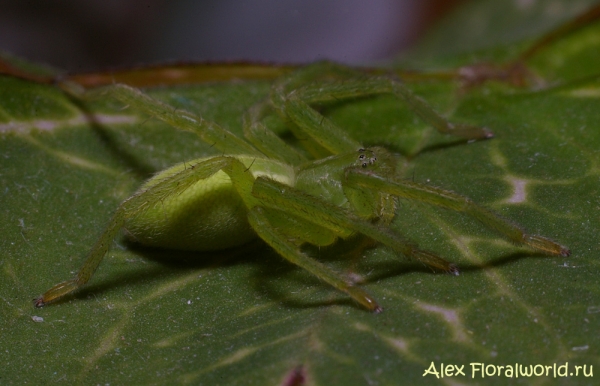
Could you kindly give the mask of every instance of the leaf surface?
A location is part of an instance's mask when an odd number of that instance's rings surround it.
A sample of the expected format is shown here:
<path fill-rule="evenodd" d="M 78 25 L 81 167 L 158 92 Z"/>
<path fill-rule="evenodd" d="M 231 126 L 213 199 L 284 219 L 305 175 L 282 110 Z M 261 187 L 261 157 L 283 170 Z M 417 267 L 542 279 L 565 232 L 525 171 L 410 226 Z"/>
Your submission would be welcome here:
<path fill-rule="evenodd" d="M 471 363 L 510 365 L 576 365 L 599 366 L 600 294 L 598 283 L 600 184 L 600 81 L 592 63 L 598 52 L 599 24 L 570 35 L 533 58 L 529 67 L 552 84 L 541 90 L 517 89 L 495 82 L 462 93 L 454 82 L 411 82 L 410 87 L 454 120 L 487 126 L 497 134 L 493 140 L 468 144 L 439 134 L 418 120 L 406 107 L 391 97 L 368 98 L 327 107 L 323 112 L 366 144 L 386 145 L 400 154 L 404 177 L 461 193 L 535 233 L 552 238 L 572 248 L 572 257 L 543 257 L 508 243 L 473 220 L 455 213 L 403 200 L 393 227 L 425 248 L 436 251 L 462 268 L 460 277 L 434 273 L 381 247 L 363 249 L 358 239 L 310 251 L 318 259 L 340 271 L 362 279 L 364 287 L 380 301 L 385 311 L 377 316 L 360 309 L 345 296 L 288 263 L 259 242 L 223 253 L 188 253 L 142 249 L 118 238 L 89 285 L 73 296 L 43 309 L 34 309 L 30 301 L 51 286 L 72 276 L 120 202 L 131 194 L 148 176 L 173 164 L 215 152 L 191 134 L 182 133 L 108 100 L 86 106 L 94 120 L 53 86 L 0 76 L 0 221 L 4 224 L 0 265 L 0 380 L 1 384 L 43 383 L 106 384 L 276 384 L 303 380 L 308 384 L 432 384 L 435 375 L 422 376 L 431 363 L 465 365 L 466 377 L 440 379 L 471 383 Z M 241 135 L 241 115 L 267 95 L 271 83 L 261 80 L 149 89 L 150 94 L 178 107 L 190 110 Z M 582 374 L 570 378 L 534 377 L 540 382 L 590 383 Z M 462 55 L 441 57 L 432 67 L 470 60 Z M 506 374 L 486 377 L 486 384 L 506 384 Z M 529 377 L 510 380 L 529 385 Z M 503 49 L 506 61 L 515 49 Z"/>

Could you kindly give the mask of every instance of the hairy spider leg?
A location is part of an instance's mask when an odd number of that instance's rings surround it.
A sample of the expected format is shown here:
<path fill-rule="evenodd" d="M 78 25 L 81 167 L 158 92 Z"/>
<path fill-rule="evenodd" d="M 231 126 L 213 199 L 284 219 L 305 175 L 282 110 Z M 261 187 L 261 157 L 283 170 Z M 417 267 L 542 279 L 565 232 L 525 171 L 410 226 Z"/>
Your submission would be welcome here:
<path fill-rule="evenodd" d="M 410 181 L 397 181 L 363 170 L 351 168 L 346 170 L 346 181 L 351 184 L 388 193 L 392 195 L 424 202 L 429 204 L 464 213 L 478 220 L 486 226 L 515 243 L 528 246 L 543 253 L 551 255 L 569 256 L 571 252 L 568 248 L 542 236 L 528 234 L 524 230 L 499 216 L 492 211 L 477 204 L 468 198 L 449 191 Z"/>

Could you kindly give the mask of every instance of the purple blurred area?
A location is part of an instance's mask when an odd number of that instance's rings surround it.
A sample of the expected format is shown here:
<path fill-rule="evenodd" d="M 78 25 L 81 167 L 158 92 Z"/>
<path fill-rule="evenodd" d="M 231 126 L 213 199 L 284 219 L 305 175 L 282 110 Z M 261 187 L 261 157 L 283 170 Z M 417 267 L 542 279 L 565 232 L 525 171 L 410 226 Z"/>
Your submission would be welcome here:
<path fill-rule="evenodd" d="M 460 0 L 252 0 L 248 1 L 218 0 L 192 1 L 140 0 L 20 0 L 0 4 L 0 49 L 31 60 L 48 64 L 73 72 L 89 71 L 110 67 L 173 61 L 210 61 L 239 60 L 284 63 L 303 63 L 323 59 L 328 59 L 350 64 L 366 64 L 388 59 L 409 46 L 433 22 Z"/>

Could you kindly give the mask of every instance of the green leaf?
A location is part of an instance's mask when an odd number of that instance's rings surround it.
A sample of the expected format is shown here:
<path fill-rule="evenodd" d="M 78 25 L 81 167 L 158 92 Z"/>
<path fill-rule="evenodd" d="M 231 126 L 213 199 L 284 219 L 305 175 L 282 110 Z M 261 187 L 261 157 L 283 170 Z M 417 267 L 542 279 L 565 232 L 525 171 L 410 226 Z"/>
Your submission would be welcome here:
<path fill-rule="evenodd" d="M 575 375 L 575 365 L 599 367 L 600 293 L 598 283 L 600 184 L 600 81 L 595 67 L 600 27 L 596 24 L 566 37 L 532 59 L 531 69 L 555 85 L 541 90 L 516 89 L 495 82 L 461 94 L 454 82 L 411 82 L 410 87 L 455 121 L 484 125 L 496 132 L 493 140 L 467 144 L 434 132 L 395 99 L 384 96 L 328 106 L 326 114 L 367 144 L 384 144 L 402 155 L 403 177 L 459 192 L 533 232 L 552 238 L 572 248 L 572 257 L 543 257 L 512 245 L 470 218 L 402 199 L 394 228 L 428 249 L 442 254 L 461 268 L 460 277 L 434 273 L 381 247 L 364 249 L 359 239 L 309 251 L 329 266 L 362 279 L 364 288 L 379 300 L 385 312 L 372 315 L 308 273 L 292 266 L 259 242 L 223 253 L 188 253 L 142 249 L 119 238 L 88 285 L 75 295 L 39 310 L 30 301 L 56 283 L 72 276 L 114 211 L 149 175 L 167 166 L 214 152 L 190 133 L 182 133 L 107 100 L 88 106 L 94 120 L 54 87 L 0 75 L 0 221 L 4 224 L 0 265 L 0 383 L 149 384 L 301 384 L 301 378 L 308 384 L 432 384 L 436 376 L 422 376 L 432 363 L 464 365 L 465 376 L 440 380 L 471 383 L 471 362 L 497 366 L 567 364 Z M 198 114 L 240 134 L 242 113 L 269 93 L 269 81 L 246 81 L 148 90 L 155 97 Z M 476 377 L 474 383 L 507 384 L 506 368 L 500 376 Z M 463 55 L 432 60 L 432 68 L 466 60 Z M 558 379 L 569 384 L 590 384 L 580 368 L 578 376 Z M 555 382 L 552 373 L 533 378 L 542 382 Z M 534 379 L 522 377 L 508 380 L 528 384 Z M 509 46 L 500 60 L 511 60 Z"/>

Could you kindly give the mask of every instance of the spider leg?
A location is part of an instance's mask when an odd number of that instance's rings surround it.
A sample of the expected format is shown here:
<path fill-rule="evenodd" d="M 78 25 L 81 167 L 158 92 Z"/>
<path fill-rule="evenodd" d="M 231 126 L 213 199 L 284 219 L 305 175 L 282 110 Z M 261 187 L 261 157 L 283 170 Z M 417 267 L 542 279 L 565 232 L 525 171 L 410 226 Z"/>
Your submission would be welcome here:
<path fill-rule="evenodd" d="M 88 282 L 100 264 L 114 239 L 127 220 L 170 197 L 188 188 L 199 180 L 207 178 L 219 171 L 231 165 L 234 159 L 229 157 L 215 157 L 192 165 L 176 174 L 166 177 L 146 189 L 142 189 L 129 198 L 122 202 L 113 215 L 107 227 L 92 248 L 81 268 L 73 279 L 55 285 L 35 300 L 35 306 L 41 307 L 48 303 L 76 290 Z"/>
<path fill-rule="evenodd" d="M 438 113 L 424 100 L 417 96 L 399 81 L 388 77 L 374 77 L 351 70 L 343 71 L 343 67 L 329 63 L 325 63 L 308 72 L 310 76 L 300 76 L 291 74 L 292 80 L 277 82 L 272 89 L 271 102 L 281 116 L 289 118 L 297 127 L 295 134 L 300 137 L 309 137 L 318 146 L 334 154 L 342 153 L 356 150 L 362 146 L 344 131 L 314 109 L 311 105 L 383 94 L 392 94 L 401 100 L 413 110 L 422 120 L 435 128 L 441 133 L 455 135 L 471 140 L 484 139 L 493 137 L 493 133 L 485 128 L 451 122 Z M 319 70 L 324 72 L 325 81 L 315 82 Z M 332 81 L 331 75 L 337 75 Z"/>
<path fill-rule="evenodd" d="M 151 116 L 155 117 L 180 130 L 193 132 L 199 136 L 203 142 L 209 144 L 224 154 L 236 155 L 240 154 L 262 156 L 260 152 L 251 145 L 229 131 L 214 123 L 206 120 L 201 117 L 187 111 L 175 108 L 150 96 L 135 88 L 121 84 L 116 84 L 86 91 L 81 86 L 71 83 L 60 83 L 62 89 L 79 99 L 90 100 L 107 96 L 112 97 Z"/>
<path fill-rule="evenodd" d="M 300 251 L 297 244 L 291 242 L 287 239 L 286 235 L 280 232 L 278 227 L 272 226 L 262 207 L 256 206 L 249 211 L 248 216 L 250 224 L 259 236 L 264 241 L 282 256 L 289 261 L 305 269 L 337 289 L 345 292 L 360 304 L 369 310 L 376 313 L 381 312 L 382 309 L 374 298 L 359 287 L 355 286 L 351 281 L 323 264 Z"/>
<path fill-rule="evenodd" d="M 325 117 L 310 106 L 313 101 L 300 94 L 303 87 L 309 84 L 317 83 L 321 86 L 320 91 L 325 94 L 328 92 L 328 83 L 332 81 L 343 81 L 354 78 L 364 78 L 366 74 L 353 68 L 328 61 L 322 61 L 304 67 L 276 81 L 271 88 L 270 102 L 275 111 L 285 120 L 290 121 L 290 128 L 297 138 L 301 139 L 301 144 L 316 158 L 321 158 L 334 154 L 344 153 L 350 151 L 354 151 L 364 146 L 352 138 L 346 131 L 338 127 Z M 334 99 L 332 100 L 338 101 L 344 98 Z"/>
<path fill-rule="evenodd" d="M 524 230 L 501 217 L 492 211 L 475 203 L 470 199 L 449 191 L 410 181 L 395 181 L 367 171 L 352 168 L 346 170 L 346 182 L 352 185 L 373 189 L 396 196 L 420 201 L 452 210 L 462 212 L 478 220 L 489 228 L 494 230 L 508 239 L 518 244 L 526 245 L 543 253 L 553 255 L 569 256 L 570 252 L 568 248 L 542 236 L 528 234 Z"/>
<path fill-rule="evenodd" d="M 350 79 L 322 84 L 310 84 L 303 86 L 288 94 L 286 101 L 286 113 L 295 122 L 303 119 L 299 109 L 305 107 L 295 101 L 300 100 L 307 104 L 315 104 L 383 94 L 392 94 L 409 106 L 414 113 L 426 123 L 437 129 L 440 133 L 449 134 L 472 140 L 485 139 L 493 137 L 493 133 L 486 128 L 463 124 L 450 122 L 429 105 L 425 100 L 415 94 L 400 81 L 387 77 L 366 77 Z M 309 131 L 306 127 L 302 126 L 310 136 L 319 136 L 318 131 Z M 346 148 L 343 151 L 357 150 Z"/>
<path fill-rule="evenodd" d="M 349 210 L 330 203 L 273 180 L 258 177 L 255 182 L 252 191 L 252 195 L 260 200 L 260 206 L 281 210 L 309 221 L 332 231 L 341 237 L 346 237 L 355 232 L 361 233 L 391 248 L 395 251 L 401 253 L 407 257 L 415 259 L 434 268 L 455 274 L 459 274 L 457 267 L 442 258 L 431 252 L 419 249 L 416 244 L 405 239 L 388 227 L 376 224 L 357 216 Z"/>
<path fill-rule="evenodd" d="M 264 153 L 272 157 L 297 165 L 304 163 L 307 159 L 294 149 L 289 146 L 263 123 L 263 118 L 273 110 L 285 120 L 292 120 L 291 130 L 300 141 L 303 146 L 316 158 L 322 158 L 334 154 L 356 150 L 362 147 L 360 143 L 351 138 L 348 133 L 338 127 L 303 101 L 293 98 L 289 103 L 296 114 L 288 115 L 286 103 L 289 95 L 294 95 L 296 89 L 310 82 L 317 81 L 325 77 L 344 78 L 361 76 L 361 72 L 332 62 L 322 61 L 299 69 L 275 82 L 272 87 L 270 99 L 262 102 L 249 109 L 244 116 L 244 134 L 249 141 Z"/>

